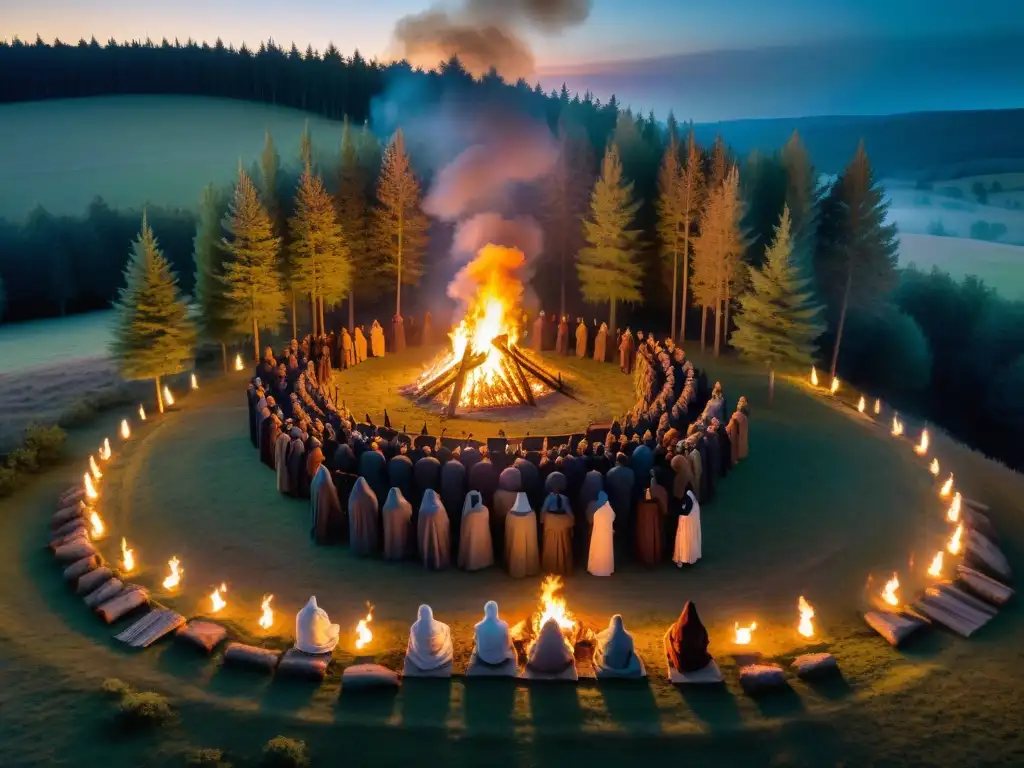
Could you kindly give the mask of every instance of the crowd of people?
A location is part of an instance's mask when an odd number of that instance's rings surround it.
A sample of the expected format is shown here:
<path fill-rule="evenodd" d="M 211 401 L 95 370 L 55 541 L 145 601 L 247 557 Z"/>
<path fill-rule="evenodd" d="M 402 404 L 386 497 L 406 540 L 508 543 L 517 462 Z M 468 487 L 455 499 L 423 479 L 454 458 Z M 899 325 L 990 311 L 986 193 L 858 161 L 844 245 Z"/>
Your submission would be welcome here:
<path fill-rule="evenodd" d="M 570 573 L 581 563 L 593 574 L 608 575 L 628 552 L 650 567 L 669 558 L 679 566 L 694 563 L 701 556 L 700 505 L 713 500 L 718 482 L 747 455 L 749 406 L 741 396 L 731 417 L 721 383 L 709 388 L 707 379 L 674 344 L 638 334 L 635 346 L 628 328 L 620 336 L 622 362 L 635 371 L 637 402 L 632 410 L 609 428 L 588 430 L 577 440 L 564 436 L 545 438 L 539 447 L 429 436 L 425 426 L 418 436 L 394 429 L 385 411 L 382 425 L 376 425 L 368 414 L 358 423 L 330 387 L 334 351 L 327 339 L 292 341 L 276 360 L 269 347 L 249 384 L 247 396 L 251 440 L 263 463 L 276 472 L 279 493 L 311 499 L 310 533 L 318 543 L 347 543 L 356 554 L 393 560 L 417 557 L 431 570 L 455 566 L 471 571 L 499 564 L 515 577 Z M 556 351 L 567 337 L 564 318 L 551 326 Z M 537 344 L 543 349 L 545 318 L 538 315 Z M 598 328 L 597 351 L 606 328 Z M 341 365 L 345 362 L 342 332 Z"/>

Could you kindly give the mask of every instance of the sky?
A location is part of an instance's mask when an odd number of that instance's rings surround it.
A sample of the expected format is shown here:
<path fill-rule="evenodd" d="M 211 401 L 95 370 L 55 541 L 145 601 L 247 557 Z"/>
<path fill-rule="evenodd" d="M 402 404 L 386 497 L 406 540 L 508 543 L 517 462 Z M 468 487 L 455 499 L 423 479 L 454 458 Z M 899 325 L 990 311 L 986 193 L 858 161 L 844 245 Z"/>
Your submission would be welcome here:
<path fill-rule="evenodd" d="M 573 89 L 589 88 L 605 99 L 613 89 L 624 102 L 662 112 L 671 107 L 687 118 L 706 120 L 840 113 L 858 114 L 926 109 L 1024 106 L 1024 86 L 1006 72 L 1024 72 L 1024 0 L 626 0 L 595 0 L 588 19 L 559 35 L 526 32 L 537 61 L 538 75 L 545 86 L 566 80 Z M 253 44 L 271 36 L 280 44 L 312 45 L 321 51 L 332 40 L 345 54 L 357 48 L 368 57 L 386 59 L 393 52 L 392 31 L 399 17 L 431 8 L 429 0 L 175 0 L 0 0 L 0 37 L 80 39 L 176 38 Z M 695 74 L 705 82 L 699 89 L 692 86 Z M 886 91 L 872 98 L 870 89 Z"/>

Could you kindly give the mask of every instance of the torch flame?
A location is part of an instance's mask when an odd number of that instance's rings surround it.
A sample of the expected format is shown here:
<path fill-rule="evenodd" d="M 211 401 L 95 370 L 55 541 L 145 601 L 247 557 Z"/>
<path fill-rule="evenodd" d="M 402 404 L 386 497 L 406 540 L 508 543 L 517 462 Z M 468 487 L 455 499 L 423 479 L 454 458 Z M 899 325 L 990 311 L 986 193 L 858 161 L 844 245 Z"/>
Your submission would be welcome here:
<path fill-rule="evenodd" d="M 936 554 L 933 559 L 927 572 L 929 576 L 936 578 L 942 577 L 941 576 L 943 565 L 943 553 L 940 549 Z"/>
<path fill-rule="evenodd" d="M 737 622 L 735 625 L 735 636 L 734 640 L 737 645 L 749 645 L 752 640 L 752 633 L 757 627 L 756 621 L 745 627 L 741 627 Z"/>
<path fill-rule="evenodd" d="M 126 440 L 130 438 L 130 427 L 127 419 L 123 419 L 121 423 L 120 430 L 121 435 L 122 439 Z"/>
<path fill-rule="evenodd" d="M 943 485 L 940 490 L 939 496 L 944 498 L 949 496 L 953 489 L 954 477 L 953 473 L 951 472 L 948 478 Z"/>
<path fill-rule="evenodd" d="M 135 569 L 135 558 L 133 549 L 128 548 L 127 543 L 125 538 L 122 538 L 121 546 L 122 558 L 121 564 L 122 566 L 122 571 L 126 574 L 132 573 Z"/>
<path fill-rule="evenodd" d="M 950 522 L 955 523 L 959 521 L 961 510 L 962 498 L 960 493 L 956 492 L 947 513 L 947 520 Z"/>
<path fill-rule="evenodd" d="M 368 612 L 365 618 L 360 620 L 357 625 L 356 632 L 357 637 L 356 644 L 356 649 L 361 649 L 370 643 L 373 637 L 372 633 L 368 626 L 372 619 L 373 606 L 367 602 Z"/>
<path fill-rule="evenodd" d="M 798 631 L 800 635 L 810 638 L 814 635 L 813 619 L 815 615 L 815 611 L 805 599 L 802 595 L 798 601 L 798 608 L 800 616 Z"/>
<path fill-rule="evenodd" d="M 933 476 L 937 476 L 940 472 L 940 466 L 937 458 L 933 458 L 929 468 L 930 471 Z"/>
<path fill-rule="evenodd" d="M 263 596 L 261 603 L 261 616 L 258 623 L 261 628 L 265 630 L 270 628 L 272 626 L 274 619 L 274 615 L 270 605 L 273 597 L 270 593 Z"/>
<path fill-rule="evenodd" d="M 919 444 L 914 449 L 917 454 L 922 456 L 927 454 L 929 447 L 929 435 L 927 429 L 922 429 Z"/>
<path fill-rule="evenodd" d="M 861 414 L 865 412 L 866 404 L 865 397 L 861 396 L 858 403 L 858 410 Z"/>
<path fill-rule="evenodd" d="M 243 370 L 244 366 L 242 358 L 240 354 L 236 354 L 234 366 L 236 371 L 240 371 Z"/>
<path fill-rule="evenodd" d="M 144 408 L 142 404 L 140 404 L 138 410 L 139 417 L 141 421 L 146 421 L 146 413 Z"/>
<path fill-rule="evenodd" d="M 830 394 L 835 395 L 838 390 L 840 386 L 840 382 L 838 377 L 833 377 L 830 386 Z"/>
<path fill-rule="evenodd" d="M 565 599 L 554 594 L 562 589 L 563 585 L 562 579 L 555 575 L 548 575 L 541 584 L 542 593 L 540 600 L 540 612 L 536 613 L 533 628 L 535 637 L 539 636 L 540 630 L 549 619 L 554 619 L 563 632 L 574 629 L 575 621 L 568 609 Z"/>
<path fill-rule="evenodd" d="M 94 500 L 98 498 L 98 494 L 93 483 L 92 476 L 88 473 L 84 473 L 84 485 L 86 498 L 90 500 Z"/>
<path fill-rule="evenodd" d="M 94 479 L 97 480 L 101 479 L 103 475 L 93 455 L 90 455 L 89 460 L 90 471 Z"/>
<path fill-rule="evenodd" d="M 904 427 L 902 422 L 898 418 L 898 416 L 894 415 L 892 423 L 892 436 L 901 436 L 904 431 Z"/>
<path fill-rule="evenodd" d="M 950 539 L 947 545 L 947 551 L 951 554 L 956 555 L 960 553 L 962 549 L 962 537 L 964 529 L 963 523 L 961 521 L 958 525 Z"/>
<path fill-rule="evenodd" d="M 167 385 L 165 385 L 163 389 L 163 397 L 165 406 L 170 406 L 174 404 L 174 399 L 172 394 Z"/>
<path fill-rule="evenodd" d="M 880 399 L 876 399 L 874 405 L 874 414 L 879 415 L 881 411 L 881 404 Z"/>
<path fill-rule="evenodd" d="M 92 531 L 92 537 L 95 539 L 102 537 L 105 531 L 105 526 L 102 520 L 95 510 L 90 513 L 90 523 Z"/>
<path fill-rule="evenodd" d="M 171 572 L 163 582 L 163 587 L 168 590 L 173 590 L 179 586 L 184 571 L 180 567 L 180 561 L 176 556 L 172 556 L 171 560 L 167 563 Z"/>
<path fill-rule="evenodd" d="M 222 598 L 222 593 L 226 591 L 226 585 L 222 583 L 219 587 L 214 590 L 210 595 L 211 605 L 211 613 L 216 613 L 223 609 L 226 605 L 226 601 Z"/>
<path fill-rule="evenodd" d="M 899 606 L 900 600 L 897 595 L 897 591 L 900 585 L 898 575 L 894 572 L 893 577 L 886 583 L 882 593 L 882 597 L 885 602 L 892 606 Z"/>
<path fill-rule="evenodd" d="M 112 455 L 109 438 L 104 438 L 103 443 L 99 450 L 99 456 L 101 460 L 106 461 L 110 459 Z"/>
<path fill-rule="evenodd" d="M 819 383 L 818 375 L 817 374 L 816 369 L 813 365 L 811 373 L 810 378 L 811 385 L 817 387 Z"/>
<path fill-rule="evenodd" d="M 193 372 L 190 376 L 190 386 L 193 391 L 199 388 L 198 381 L 195 373 Z"/>

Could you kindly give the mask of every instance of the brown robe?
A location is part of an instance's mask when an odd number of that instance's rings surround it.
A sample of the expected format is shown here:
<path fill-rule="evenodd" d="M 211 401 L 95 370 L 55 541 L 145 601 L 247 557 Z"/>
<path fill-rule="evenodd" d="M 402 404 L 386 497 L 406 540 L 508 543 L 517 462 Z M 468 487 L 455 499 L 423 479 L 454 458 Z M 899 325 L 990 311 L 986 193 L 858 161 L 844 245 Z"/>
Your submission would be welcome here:
<path fill-rule="evenodd" d="M 514 578 L 522 578 L 537 575 L 540 571 L 540 563 L 536 513 L 530 509 L 525 493 L 520 493 L 515 506 L 505 519 L 504 549 L 506 565 L 510 576 Z"/>
<path fill-rule="evenodd" d="M 677 621 L 671 626 L 665 640 L 666 653 L 671 664 L 678 671 L 683 673 L 694 672 L 705 668 L 713 659 L 707 651 L 709 640 L 708 634 L 699 617 L 695 605 L 688 601 L 685 605 Z"/>
<path fill-rule="evenodd" d="M 355 328 L 354 341 L 354 361 L 356 365 L 367 359 L 367 341 L 360 327 Z"/>
<path fill-rule="evenodd" d="M 375 320 L 371 326 L 370 337 L 371 354 L 376 358 L 385 357 L 385 340 L 383 330 L 379 323 Z"/>
<path fill-rule="evenodd" d="M 420 506 L 417 524 L 417 539 L 420 557 L 425 568 L 433 570 L 441 570 L 450 567 L 450 527 L 448 515 L 436 492 L 432 489 L 427 489 Z"/>
<path fill-rule="evenodd" d="M 556 353 L 560 355 L 565 355 L 569 354 L 568 343 L 568 323 L 564 319 L 558 324 L 555 348 Z"/>
<path fill-rule="evenodd" d="M 608 331 L 606 325 L 602 324 L 595 339 L 594 352 L 594 361 L 607 362 L 607 353 Z"/>
<path fill-rule="evenodd" d="M 550 511 L 555 505 L 556 494 L 551 494 L 545 502 L 545 509 L 541 514 L 541 522 L 543 529 L 541 563 L 542 571 L 547 574 L 567 575 L 573 571 L 573 542 L 572 537 L 575 520 L 565 496 L 560 497 L 562 511 Z"/>
<path fill-rule="evenodd" d="M 341 335 L 341 363 L 343 368 L 347 369 L 355 365 L 355 357 L 352 339 L 347 329 L 343 329 Z"/>
<path fill-rule="evenodd" d="M 341 506 L 338 494 L 329 470 L 321 463 L 315 472 L 311 486 L 310 500 L 311 522 L 311 534 L 317 544 L 329 543 L 339 538 L 346 525 L 345 514 Z"/>
<path fill-rule="evenodd" d="M 638 560 L 645 565 L 650 567 L 658 564 L 662 557 L 662 521 L 658 502 L 653 498 L 649 489 L 646 493 L 646 498 L 638 503 L 636 512 L 637 516 L 635 537 L 635 547 Z"/>
<path fill-rule="evenodd" d="M 586 357 L 588 342 L 588 330 L 586 324 L 582 322 L 580 322 L 576 330 L 576 356 L 581 359 Z"/>
<path fill-rule="evenodd" d="M 357 556 L 364 557 L 375 555 L 379 548 L 378 535 L 378 500 L 364 477 L 360 477 L 351 491 L 348 502 L 349 539 L 351 551 Z"/>
<path fill-rule="evenodd" d="M 746 415 L 740 411 L 736 411 L 731 418 L 727 427 L 727 431 L 731 444 L 734 464 L 748 456 L 748 419 Z"/>

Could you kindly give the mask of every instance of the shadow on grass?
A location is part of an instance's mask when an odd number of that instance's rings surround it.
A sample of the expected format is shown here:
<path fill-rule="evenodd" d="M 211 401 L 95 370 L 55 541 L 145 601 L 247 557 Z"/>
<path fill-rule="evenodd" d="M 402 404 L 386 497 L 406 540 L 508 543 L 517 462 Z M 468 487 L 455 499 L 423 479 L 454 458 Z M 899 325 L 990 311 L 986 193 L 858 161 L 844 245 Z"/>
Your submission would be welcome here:
<path fill-rule="evenodd" d="M 854 691 L 852 687 L 840 671 L 820 678 L 810 678 L 804 681 L 808 687 L 820 696 L 830 701 L 839 701 L 852 695 Z"/>
<path fill-rule="evenodd" d="M 488 678 L 468 678 L 463 682 L 464 698 L 464 717 L 467 730 L 474 735 L 482 733 L 504 735 L 508 735 L 514 732 L 514 714 L 517 686 L 516 679 Z"/>
<path fill-rule="evenodd" d="M 705 685 L 677 686 L 677 691 L 696 717 L 713 731 L 737 729 L 741 723 L 741 716 L 734 695 L 723 685 Z"/>
<path fill-rule="evenodd" d="M 200 649 L 188 646 L 179 641 L 170 640 L 165 647 L 161 648 L 158 657 L 158 668 L 167 673 L 179 679 L 194 682 L 200 682 L 210 675 L 210 665 L 221 663 L 214 659 L 214 655 L 208 655 Z"/>
<path fill-rule="evenodd" d="M 262 698 L 271 684 L 272 677 L 258 670 L 235 666 L 227 666 L 220 658 L 217 670 L 210 678 L 209 687 L 211 692 L 224 697 L 253 699 Z"/>
<path fill-rule="evenodd" d="M 423 724 L 438 727 L 445 727 L 450 708 L 452 689 L 452 679 L 411 678 L 407 677 L 403 679 L 401 703 L 401 719 L 403 724 Z"/>
<path fill-rule="evenodd" d="M 763 716 L 771 718 L 791 717 L 806 712 L 803 700 L 798 693 L 788 683 L 780 687 L 765 691 L 751 697 L 754 701 Z"/>
<path fill-rule="evenodd" d="M 322 684 L 318 681 L 291 675 L 275 675 L 272 679 L 271 683 L 264 688 L 261 704 L 261 709 L 268 711 L 275 711 L 284 710 L 290 712 L 295 712 L 309 705 Z"/>
<path fill-rule="evenodd" d="M 559 728 L 569 732 L 578 732 L 582 727 L 584 714 L 580 704 L 577 686 L 569 682 L 557 681 L 534 681 L 527 683 L 531 717 L 536 729 L 543 730 L 556 722 Z"/>
<path fill-rule="evenodd" d="M 609 717 L 626 731 L 644 730 L 649 732 L 652 726 L 658 730 L 659 716 L 654 694 L 647 679 L 640 680 L 609 680 L 601 682 L 599 689 L 604 700 Z"/>
<path fill-rule="evenodd" d="M 338 703 L 334 713 L 337 721 L 369 721 L 375 724 L 385 724 L 392 718 L 399 695 L 398 690 L 389 688 L 351 691 L 347 693 L 342 689 L 339 694 Z"/>

